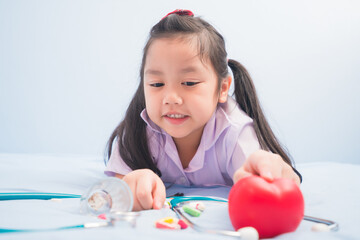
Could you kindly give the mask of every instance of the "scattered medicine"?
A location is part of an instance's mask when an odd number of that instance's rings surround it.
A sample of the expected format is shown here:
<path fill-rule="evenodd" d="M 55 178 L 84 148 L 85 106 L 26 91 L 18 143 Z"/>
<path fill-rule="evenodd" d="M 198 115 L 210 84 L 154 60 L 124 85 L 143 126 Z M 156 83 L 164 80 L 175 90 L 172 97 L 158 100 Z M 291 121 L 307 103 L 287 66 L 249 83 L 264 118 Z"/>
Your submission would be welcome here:
<path fill-rule="evenodd" d="M 185 221 L 176 219 L 171 217 L 168 217 L 160 219 L 155 222 L 155 227 L 161 229 L 170 229 L 174 230 L 181 229 L 186 229 L 188 226 Z"/>
<path fill-rule="evenodd" d="M 203 202 L 191 202 L 189 205 L 189 206 L 194 208 L 202 212 L 205 210 L 205 206 Z"/>
<path fill-rule="evenodd" d="M 188 205 L 184 205 L 182 208 L 185 212 L 194 217 L 199 217 L 201 215 L 201 211 L 198 210 Z"/>

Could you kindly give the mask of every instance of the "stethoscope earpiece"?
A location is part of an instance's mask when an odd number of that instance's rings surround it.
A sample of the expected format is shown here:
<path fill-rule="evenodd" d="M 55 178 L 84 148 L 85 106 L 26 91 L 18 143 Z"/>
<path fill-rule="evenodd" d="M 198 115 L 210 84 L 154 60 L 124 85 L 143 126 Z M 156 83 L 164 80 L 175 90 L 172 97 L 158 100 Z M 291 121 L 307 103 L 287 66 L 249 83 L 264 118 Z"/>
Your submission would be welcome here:
<path fill-rule="evenodd" d="M 311 229 L 312 231 L 317 232 L 326 232 L 331 230 L 329 226 L 330 225 L 327 225 L 323 223 L 317 223 L 315 224 L 311 227 Z"/>
<path fill-rule="evenodd" d="M 305 215 L 303 219 L 309 221 L 317 223 L 315 224 L 311 227 L 311 229 L 312 231 L 317 232 L 338 231 L 339 227 L 339 224 L 336 222 L 330 220 L 324 219 L 308 216 Z"/>
<path fill-rule="evenodd" d="M 259 238 L 259 234 L 257 230 L 255 228 L 251 227 L 245 227 L 237 230 L 240 234 L 241 239 L 246 240 L 258 240 Z"/>

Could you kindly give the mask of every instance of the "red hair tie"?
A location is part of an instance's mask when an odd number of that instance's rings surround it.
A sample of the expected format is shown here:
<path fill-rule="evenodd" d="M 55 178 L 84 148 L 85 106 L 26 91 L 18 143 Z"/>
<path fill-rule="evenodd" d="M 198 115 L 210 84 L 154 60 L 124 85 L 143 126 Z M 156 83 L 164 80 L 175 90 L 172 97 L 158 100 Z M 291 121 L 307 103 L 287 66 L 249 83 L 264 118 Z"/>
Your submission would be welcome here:
<path fill-rule="evenodd" d="M 178 10 L 175 10 L 169 13 L 164 17 L 160 20 L 162 20 L 172 14 L 176 14 L 180 16 L 189 16 L 193 17 L 194 15 L 194 13 L 192 11 L 188 10 L 180 9 L 176 9 Z"/>

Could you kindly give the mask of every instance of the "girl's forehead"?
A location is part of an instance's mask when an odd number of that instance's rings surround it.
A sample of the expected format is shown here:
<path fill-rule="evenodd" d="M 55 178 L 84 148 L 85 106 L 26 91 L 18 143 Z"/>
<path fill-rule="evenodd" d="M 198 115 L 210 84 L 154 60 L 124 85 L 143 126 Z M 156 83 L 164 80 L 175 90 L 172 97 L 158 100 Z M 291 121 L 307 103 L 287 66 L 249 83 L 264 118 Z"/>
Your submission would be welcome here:
<path fill-rule="evenodd" d="M 180 48 L 188 50 L 194 53 L 194 56 L 198 55 L 198 51 L 197 42 L 194 38 L 194 37 L 186 36 L 182 36 L 174 37 L 176 36 L 173 37 L 159 38 L 152 41 L 151 45 L 150 45 L 148 53 L 153 50 L 156 49 L 163 47 Z"/>
<path fill-rule="evenodd" d="M 196 36 L 188 34 L 188 35 L 159 38 L 152 41 L 147 52 L 147 60 L 145 65 L 152 64 L 157 64 L 151 60 L 155 60 L 160 57 L 164 58 L 169 57 L 175 58 L 181 60 L 185 63 L 199 62 L 207 68 L 211 64 L 209 59 L 206 54 L 200 54 L 199 42 Z"/>

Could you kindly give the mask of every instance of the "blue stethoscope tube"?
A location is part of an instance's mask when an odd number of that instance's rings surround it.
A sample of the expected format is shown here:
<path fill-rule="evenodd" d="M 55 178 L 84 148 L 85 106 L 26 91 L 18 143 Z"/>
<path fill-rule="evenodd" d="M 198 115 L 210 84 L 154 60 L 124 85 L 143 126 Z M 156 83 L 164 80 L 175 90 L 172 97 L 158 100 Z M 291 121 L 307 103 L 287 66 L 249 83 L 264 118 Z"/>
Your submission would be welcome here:
<path fill-rule="evenodd" d="M 65 230 L 72 229 L 85 228 L 85 225 L 83 224 L 79 225 L 76 225 L 63 227 L 48 229 L 12 229 L 0 228 L 0 234 L 3 233 L 16 233 L 33 232 L 48 231 L 52 231 Z"/>
<path fill-rule="evenodd" d="M 15 192 L 11 193 L 0 193 L 0 201 L 15 200 L 48 200 L 53 199 L 74 198 L 79 198 L 82 196 L 80 195 L 73 194 L 57 193 L 35 192 Z M 15 233 L 34 232 L 49 231 L 53 231 L 84 228 L 109 226 L 109 223 L 105 222 L 100 222 L 98 223 L 88 223 L 77 225 L 68 226 L 56 228 L 46 229 L 18 229 L 0 228 L 0 233 Z"/>
<path fill-rule="evenodd" d="M 80 198 L 82 195 L 73 194 L 57 193 L 35 192 L 15 192 L 11 193 L 0 193 L 0 201 L 13 200 L 48 200 L 52 199 L 75 198 Z M 170 201 L 171 208 L 176 212 L 179 218 L 179 214 L 194 226 L 194 228 L 201 229 L 200 227 L 194 224 L 182 214 L 177 207 L 179 203 L 189 201 L 213 201 L 222 202 L 226 203 L 229 200 L 222 198 L 199 196 L 193 196 L 189 197 L 183 196 L 175 197 Z M 91 223 L 69 226 L 51 229 L 4 229 L 0 228 L 0 233 L 30 232 L 41 231 L 65 230 L 68 229 L 84 228 L 103 227 L 112 225 L 112 222 L 100 222 L 98 223 Z M 336 231 L 339 229 L 339 225 L 336 222 L 329 220 L 317 218 L 305 215 L 303 219 L 312 222 L 324 224 L 328 226 L 329 230 Z"/>
<path fill-rule="evenodd" d="M 12 193 L 0 193 L 0 201 L 13 200 L 48 200 L 58 198 L 56 199 L 69 198 L 79 198 L 82 196 L 74 194 L 56 193 L 36 192 L 16 192 Z"/>
<path fill-rule="evenodd" d="M 109 217 L 111 218 L 105 222 L 90 222 L 82 224 L 76 225 L 67 226 L 55 228 L 37 229 L 20 229 L 0 228 L 0 233 L 17 233 L 34 232 L 57 231 L 61 230 L 78 229 L 96 228 L 114 226 L 114 221 L 121 220 L 131 220 L 139 215 L 138 213 L 134 214 L 131 212 L 115 212 L 113 216 Z M 81 195 L 73 194 L 58 193 L 36 192 L 14 192 L 10 193 L 0 193 L 0 201 L 15 200 L 45 200 L 56 199 L 77 198 L 81 198 Z"/>
<path fill-rule="evenodd" d="M 19 200 L 49 200 L 55 198 L 78 198 L 82 197 L 80 195 L 63 193 L 55 193 L 35 192 L 15 192 L 11 193 L 0 193 L 0 201 Z M 79 224 L 81 225 L 76 225 L 56 228 L 50 229 L 16 229 L 4 228 L 0 228 L 0 233 L 12 233 L 31 232 L 50 231 L 59 230 L 63 230 L 81 228 L 85 228 L 85 224 Z"/>

